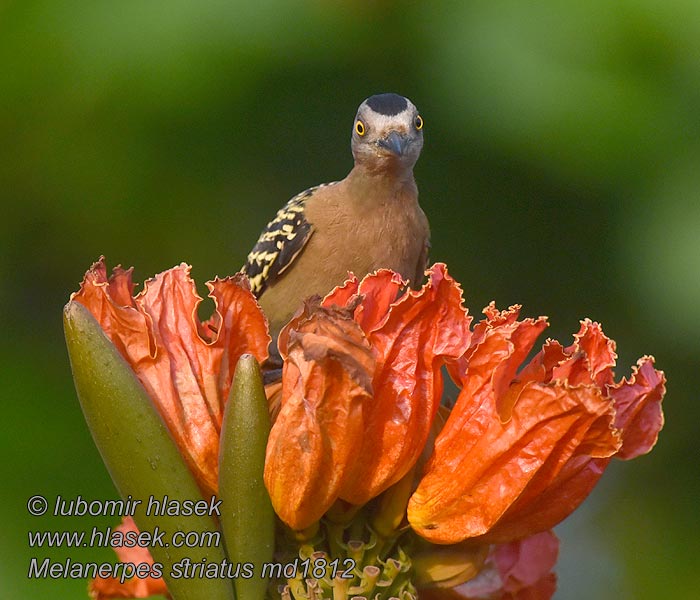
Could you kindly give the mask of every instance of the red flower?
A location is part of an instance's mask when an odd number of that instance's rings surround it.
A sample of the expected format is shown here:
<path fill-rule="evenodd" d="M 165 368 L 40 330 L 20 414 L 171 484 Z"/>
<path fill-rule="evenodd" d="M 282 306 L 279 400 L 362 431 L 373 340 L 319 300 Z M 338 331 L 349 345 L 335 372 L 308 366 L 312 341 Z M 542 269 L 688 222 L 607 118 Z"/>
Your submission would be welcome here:
<path fill-rule="evenodd" d="M 405 291 L 405 283 L 395 274 L 384 269 L 359 281 L 354 276 L 324 299 L 322 304 L 310 304 L 280 333 L 279 348 L 285 358 L 281 407 L 268 442 L 265 479 L 276 512 L 291 528 L 302 529 L 317 521 L 338 498 L 357 506 L 365 503 L 402 478 L 413 467 L 424 448 L 442 391 L 441 365 L 462 355 L 469 345 L 469 318 L 462 306 L 459 286 L 447 275 L 444 265 L 436 265 L 429 273 L 429 282 L 419 291 Z"/>
<path fill-rule="evenodd" d="M 227 400 L 235 366 L 242 353 L 252 353 L 260 362 L 266 358 L 269 339 L 265 321 L 244 277 L 238 275 L 206 283 L 216 307 L 213 317 L 201 323 L 196 312 L 201 300 L 189 275 L 190 267 L 184 264 L 166 271 L 147 281 L 142 292 L 133 297 L 132 271 L 116 267 L 108 279 L 103 257 L 86 274 L 79 291 L 70 297 L 88 308 L 116 347 L 131 366 L 158 409 L 205 494 L 211 493 L 217 489 L 218 457 L 218 442 L 224 405 Z"/>
<path fill-rule="evenodd" d="M 505 542 L 550 529 L 573 511 L 593 489 L 612 456 L 628 460 L 652 449 L 663 423 L 660 401 L 665 393 L 663 373 L 655 370 L 651 356 L 640 359 L 631 379 L 615 383 L 613 371 L 615 360 L 614 343 L 603 335 L 600 325 L 585 320 L 572 345 L 564 349 L 558 342 L 548 341 L 537 355 L 517 373 L 535 338 L 545 325 L 544 319 L 517 321 L 519 306 L 501 313 L 491 305 L 485 311 L 487 318 L 476 326 L 471 346 L 452 371 L 463 389 L 435 444 L 435 448 L 420 483 L 409 504 L 408 517 L 414 530 L 435 543 L 453 543 L 474 537 L 484 542 Z"/>

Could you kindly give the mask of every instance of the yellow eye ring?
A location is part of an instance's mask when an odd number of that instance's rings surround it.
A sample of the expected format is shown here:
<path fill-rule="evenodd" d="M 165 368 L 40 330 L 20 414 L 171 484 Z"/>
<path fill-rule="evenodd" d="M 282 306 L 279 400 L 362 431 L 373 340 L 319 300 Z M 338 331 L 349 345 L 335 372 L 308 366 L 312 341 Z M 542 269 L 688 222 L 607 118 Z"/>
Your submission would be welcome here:
<path fill-rule="evenodd" d="M 355 129 L 356 133 L 360 136 L 364 136 L 366 132 L 366 129 L 364 124 L 361 120 L 357 120 L 355 124 Z"/>
<path fill-rule="evenodd" d="M 416 115 L 414 122 L 414 127 L 415 125 L 416 130 L 421 130 L 423 127 L 424 123 L 422 118 L 420 115 Z"/>

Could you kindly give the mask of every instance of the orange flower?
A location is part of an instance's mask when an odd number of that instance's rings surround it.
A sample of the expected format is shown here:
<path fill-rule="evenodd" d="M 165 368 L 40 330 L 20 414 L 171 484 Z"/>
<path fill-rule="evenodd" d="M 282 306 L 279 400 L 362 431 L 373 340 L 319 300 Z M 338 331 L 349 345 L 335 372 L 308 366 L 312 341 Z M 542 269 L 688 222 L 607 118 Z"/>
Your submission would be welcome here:
<path fill-rule="evenodd" d="M 140 569 L 150 564 L 152 575 L 145 577 L 135 575 L 124 581 L 120 577 L 98 578 L 92 581 L 89 586 L 89 595 L 94 600 L 106 600 L 114 598 L 145 598 L 156 595 L 167 595 L 167 589 L 164 580 L 158 576 L 153 566 L 154 562 L 147 548 L 137 546 L 133 547 L 120 546 L 114 548 L 120 563 L 127 565 L 138 565 Z M 125 517 L 120 525 L 116 527 L 115 531 L 125 535 L 129 532 L 139 533 L 132 517 Z"/>
<path fill-rule="evenodd" d="M 86 273 L 79 291 L 70 297 L 89 309 L 113 343 L 131 366 L 156 406 L 205 494 L 213 493 L 217 487 L 219 436 L 224 406 L 229 394 L 234 368 L 242 354 L 251 352 L 260 362 L 266 358 L 269 338 L 265 321 L 244 277 L 238 275 L 206 283 L 217 309 L 209 320 L 201 323 L 197 315 L 197 308 L 201 300 L 189 275 L 190 267 L 184 264 L 166 271 L 147 281 L 142 292 L 133 297 L 132 269 L 115 268 L 108 279 L 103 257 Z"/>
<path fill-rule="evenodd" d="M 522 361 L 545 324 L 544 319 L 517 321 L 519 306 L 500 313 L 491 305 L 485 311 L 487 318 L 476 326 L 470 348 L 452 370 L 462 389 L 450 416 L 435 443 L 434 451 L 408 507 L 408 518 L 415 531 L 434 543 L 453 543 L 474 537 L 485 543 L 512 541 L 551 528 L 571 513 L 591 491 L 613 455 L 626 460 L 651 450 L 663 424 L 661 401 L 665 391 L 663 373 L 654 369 L 651 356 L 640 359 L 631 379 L 615 383 L 612 367 L 615 363 L 614 343 L 604 336 L 599 325 L 585 319 L 572 345 L 566 348 L 552 340 L 518 373 Z"/>
<path fill-rule="evenodd" d="M 420 291 L 405 291 L 405 284 L 398 275 L 384 269 L 359 281 L 354 276 L 319 303 L 307 304 L 304 312 L 294 318 L 281 333 L 279 343 L 281 354 L 285 357 L 281 409 L 270 434 L 264 478 L 277 514 L 294 529 L 304 529 L 319 519 L 338 498 L 360 506 L 399 480 L 414 466 L 425 445 L 442 391 L 441 366 L 448 360 L 456 360 L 468 348 L 470 318 L 462 306 L 460 287 L 446 272 L 444 265 L 436 265 L 428 272 L 429 280 Z"/>

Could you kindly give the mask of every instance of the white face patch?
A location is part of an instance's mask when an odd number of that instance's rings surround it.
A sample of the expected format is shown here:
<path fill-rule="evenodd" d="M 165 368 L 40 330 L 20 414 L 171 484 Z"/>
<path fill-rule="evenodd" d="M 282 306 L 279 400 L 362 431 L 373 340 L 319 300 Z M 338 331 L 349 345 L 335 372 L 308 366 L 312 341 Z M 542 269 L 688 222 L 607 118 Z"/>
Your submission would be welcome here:
<path fill-rule="evenodd" d="M 369 109 L 366 119 L 370 132 L 375 132 L 379 137 L 383 137 L 384 134 L 392 130 L 400 131 L 404 133 L 408 131 L 408 127 L 413 123 L 414 108 L 409 106 L 406 110 L 396 115 L 388 116 L 377 113 Z"/>
<path fill-rule="evenodd" d="M 414 119 L 418 109 L 406 98 L 407 105 L 406 109 L 399 113 L 394 115 L 387 115 L 376 112 L 364 102 L 358 110 L 357 118 L 362 120 L 367 130 L 367 134 L 370 139 L 374 139 L 379 137 L 383 137 L 391 130 L 407 133 L 413 128 Z"/>

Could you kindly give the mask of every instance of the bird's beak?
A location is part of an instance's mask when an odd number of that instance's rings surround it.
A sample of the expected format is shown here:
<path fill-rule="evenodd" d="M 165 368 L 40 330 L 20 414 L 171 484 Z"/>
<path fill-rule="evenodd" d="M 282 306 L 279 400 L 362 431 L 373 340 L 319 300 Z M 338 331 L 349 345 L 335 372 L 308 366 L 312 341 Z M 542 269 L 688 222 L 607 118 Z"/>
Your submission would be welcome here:
<path fill-rule="evenodd" d="M 395 131 L 391 131 L 386 137 L 378 140 L 377 144 L 381 147 L 386 149 L 398 156 L 402 156 L 404 153 L 409 143 L 408 136 L 402 135 Z"/>

